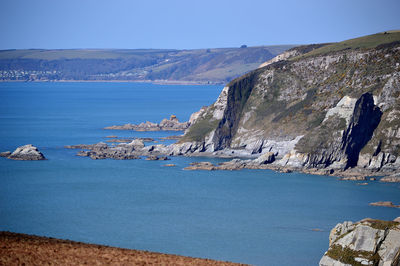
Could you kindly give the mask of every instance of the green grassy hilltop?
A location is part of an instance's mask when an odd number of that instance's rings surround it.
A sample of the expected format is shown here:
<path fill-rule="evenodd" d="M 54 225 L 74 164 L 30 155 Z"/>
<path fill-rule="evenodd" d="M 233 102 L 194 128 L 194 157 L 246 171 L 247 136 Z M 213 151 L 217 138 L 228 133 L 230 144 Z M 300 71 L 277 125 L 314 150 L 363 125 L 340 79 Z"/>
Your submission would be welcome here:
<path fill-rule="evenodd" d="M 364 36 L 357 38 L 351 39 L 336 43 L 329 44 L 325 46 L 318 48 L 298 57 L 293 58 L 293 60 L 301 58 L 316 56 L 321 55 L 325 55 L 330 53 L 335 52 L 346 50 L 357 49 L 368 49 L 377 48 L 378 46 L 387 44 L 395 42 L 400 42 L 400 30 L 396 30 L 392 31 L 388 31 L 380 33 Z"/>

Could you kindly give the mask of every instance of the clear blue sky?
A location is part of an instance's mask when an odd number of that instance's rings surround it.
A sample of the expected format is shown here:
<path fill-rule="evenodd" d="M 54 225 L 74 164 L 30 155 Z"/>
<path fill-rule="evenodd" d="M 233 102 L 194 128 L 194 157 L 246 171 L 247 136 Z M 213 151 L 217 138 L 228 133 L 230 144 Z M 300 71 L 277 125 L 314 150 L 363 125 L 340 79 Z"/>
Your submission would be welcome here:
<path fill-rule="evenodd" d="M 135 0 L 0 0 L 0 7 L 0 49 L 21 48 L 172 48 L 185 49 L 215 47 L 237 47 L 243 44 L 250 46 L 281 44 L 300 44 L 339 41 L 355 37 L 392 29 L 400 29 L 400 0 L 282 0 L 271 1 L 263 0 Z"/>

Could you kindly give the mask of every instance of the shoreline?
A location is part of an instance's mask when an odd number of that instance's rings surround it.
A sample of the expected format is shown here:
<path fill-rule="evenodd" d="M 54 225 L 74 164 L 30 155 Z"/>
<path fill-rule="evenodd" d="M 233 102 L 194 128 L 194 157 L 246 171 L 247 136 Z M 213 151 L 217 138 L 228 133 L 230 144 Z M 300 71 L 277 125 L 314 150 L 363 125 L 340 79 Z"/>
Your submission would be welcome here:
<path fill-rule="evenodd" d="M 239 158 L 211 155 L 202 155 L 198 154 L 194 155 L 190 154 L 191 155 L 182 155 L 188 157 L 195 157 L 207 159 L 208 158 L 232 159 L 232 160 L 215 165 L 207 161 L 195 162 L 189 166 L 184 168 L 183 170 L 196 171 L 196 170 L 217 171 L 236 171 L 244 169 L 253 170 L 270 170 L 281 173 L 292 173 L 294 172 L 319 176 L 327 176 L 336 178 L 343 181 L 375 181 L 389 183 L 396 183 L 400 181 L 394 181 L 380 180 L 380 179 L 389 177 L 392 175 L 397 173 L 396 171 L 390 172 L 385 172 L 373 171 L 366 169 L 356 168 L 352 168 L 344 170 L 338 169 L 316 168 L 300 168 L 287 166 L 283 166 L 272 163 L 255 165 L 257 164 L 246 164 L 249 158 Z"/>
<path fill-rule="evenodd" d="M 222 86 L 226 84 L 225 82 L 212 82 L 204 81 L 206 82 L 196 81 L 191 81 L 169 80 L 0 80 L 0 83 L 147 83 L 159 85 L 220 85 Z"/>
<path fill-rule="evenodd" d="M 43 265 L 47 264 L 62 265 L 80 265 L 84 264 L 93 265 L 127 265 L 136 264 L 145 265 L 149 264 L 160 265 L 223 265 L 221 266 L 247 265 L 237 263 L 214 260 L 210 259 L 189 257 L 185 256 L 138 250 L 113 247 L 104 245 L 92 244 L 68 240 L 32 235 L 2 231 L 0 231 L 0 241 L 2 244 L 0 251 L 0 265 Z"/>

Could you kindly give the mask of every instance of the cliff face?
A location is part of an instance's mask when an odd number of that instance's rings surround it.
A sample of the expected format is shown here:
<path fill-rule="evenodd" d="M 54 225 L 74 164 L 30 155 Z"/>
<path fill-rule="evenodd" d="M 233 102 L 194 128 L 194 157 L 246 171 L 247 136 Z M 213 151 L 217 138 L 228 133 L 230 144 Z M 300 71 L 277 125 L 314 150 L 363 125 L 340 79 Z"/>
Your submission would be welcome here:
<path fill-rule="evenodd" d="M 374 170 L 387 170 L 400 169 L 400 32 L 378 34 L 335 44 L 294 48 L 286 53 L 282 60 L 277 59 L 256 70 L 230 82 L 224 89 L 216 102 L 208 108 L 203 108 L 179 144 L 190 148 L 187 153 L 208 152 L 219 154 L 234 153 L 240 155 L 256 155 L 273 151 L 279 160 L 275 164 L 295 167 L 344 169 L 358 167 Z"/>
<path fill-rule="evenodd" d="M 357 223 L 347 222 L 336 225 L 331 231 L 329 239 L 329 248 L 320 261 L 319 266 L 335 265 L 339 266 L 343 265 L 381 265 L 396 266 L 400 264 L 400 223 L 396 221 L 385 221 L 369 219 L 365 219 Z"/>

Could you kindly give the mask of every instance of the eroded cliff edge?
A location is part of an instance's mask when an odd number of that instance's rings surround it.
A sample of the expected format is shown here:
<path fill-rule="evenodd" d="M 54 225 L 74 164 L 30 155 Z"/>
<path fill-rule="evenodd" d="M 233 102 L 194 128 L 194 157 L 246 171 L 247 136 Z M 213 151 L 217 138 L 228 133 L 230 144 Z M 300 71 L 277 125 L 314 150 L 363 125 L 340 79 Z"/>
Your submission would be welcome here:
<path fill-rule="evenodd" d="M 272 152 L 276 159 L 271 165 L 299 169 L 324 169 L 329 172 L 359 169 L 369 172 L 378 172 L 383 175 L 396 173 L 400 167 L 400 32 L 390 32 L 377 34 L 334 44 L 295 48 L 289 50 L 283 60 L 277 60 L 230 82 L 223 90 L 214 104 L 195 113 L 191 118 L 191 125 L 179 143 L 174 145 L 173 154 L 227 156 L 244 156 L 257 157 Z"/>
<path fill-rule="evenodd" d="M 392 221 L 384 221 L 367 218 L 355 223 L 349 222 L 339 223 L 331 230 L 329 238 L 329 249 L 320 260 L 319 265 L 323 266 L 338 265 L 336 266 L 357 265 L 379 265 L 396 266 L 400 264 L 400 217 Z"/>

